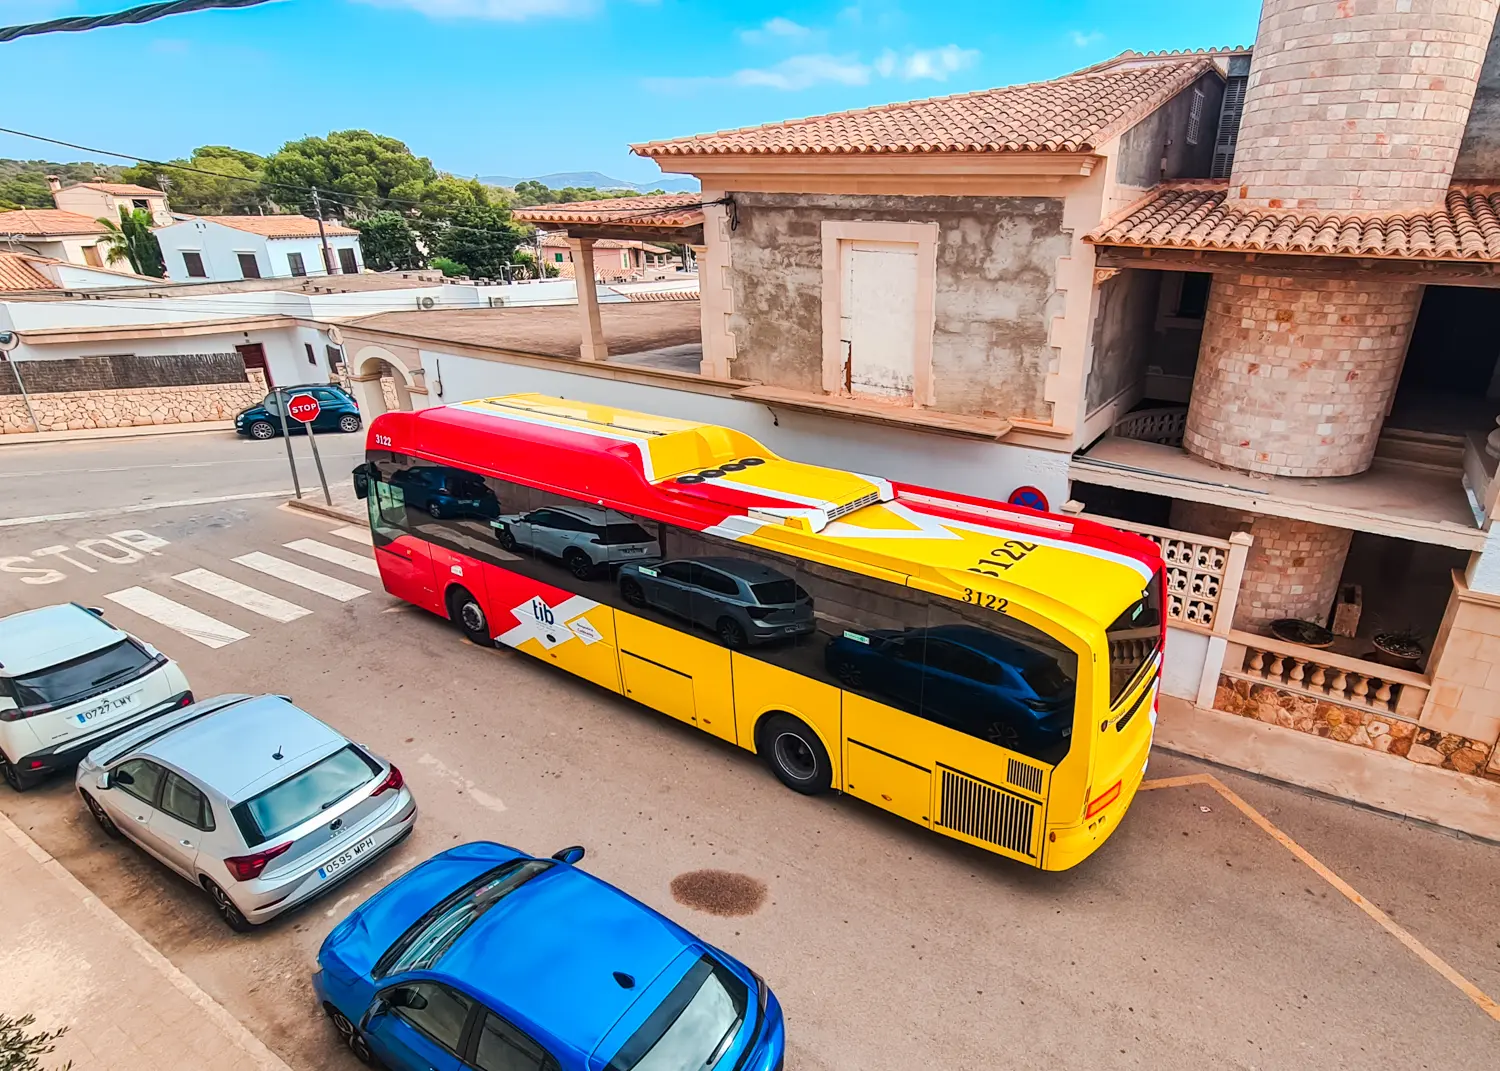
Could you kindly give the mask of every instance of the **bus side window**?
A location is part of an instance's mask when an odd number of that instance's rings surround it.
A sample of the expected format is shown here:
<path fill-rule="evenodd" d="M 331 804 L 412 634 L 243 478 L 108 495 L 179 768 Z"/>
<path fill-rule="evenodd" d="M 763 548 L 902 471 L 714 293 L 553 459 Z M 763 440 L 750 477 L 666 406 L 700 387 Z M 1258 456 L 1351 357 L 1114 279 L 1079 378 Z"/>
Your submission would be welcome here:
<path fill-rule="evenodd" d="M 379 478 L 371 481 L 367 500 L 373 535 L 378 540 L 390 542 L 409 532 L 410 528 L 406 512 L 405 490 L 398 484 Z"/>

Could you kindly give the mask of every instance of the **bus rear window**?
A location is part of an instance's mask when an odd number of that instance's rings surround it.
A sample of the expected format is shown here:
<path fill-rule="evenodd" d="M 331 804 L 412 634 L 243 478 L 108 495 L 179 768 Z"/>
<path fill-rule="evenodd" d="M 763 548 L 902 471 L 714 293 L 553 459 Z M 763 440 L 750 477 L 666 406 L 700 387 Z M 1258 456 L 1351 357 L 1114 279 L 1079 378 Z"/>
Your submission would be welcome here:
<path fill-rule="evenodd" d="M 1155 574 L 1140 598 L 1130 605 L 1106 630 L 1110 660 L 1111 682 L 1111 705 L 1117 703 L 1136 680 L 1143 669 L 1156 655 L 1161 643 L 1161 577 Z"/>

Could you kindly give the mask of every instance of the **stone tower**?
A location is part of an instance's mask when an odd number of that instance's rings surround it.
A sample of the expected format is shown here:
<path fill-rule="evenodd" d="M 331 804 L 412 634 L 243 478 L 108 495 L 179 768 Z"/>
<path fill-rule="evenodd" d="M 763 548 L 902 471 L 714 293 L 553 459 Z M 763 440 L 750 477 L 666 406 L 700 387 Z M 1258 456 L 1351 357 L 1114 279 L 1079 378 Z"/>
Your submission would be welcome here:
<path fill-rule="evenodd" d="M 1497 0 L 1264 0 L 1226 203 L 1275 214 L 1344 214 L 1433 209 L 1445 200 L 1496 14 Z M 1422 297 L 1420 284 L 1346 278 L 1342 280 L 1246 273 L 1216 276 L 1205 320 L 1184 443 L 1188 452 L 1229 469 L 1291 477 L 1349 476 L 1369 469 Z M 1297 546 L 1299 585 L 1247 572 L 1246 585 L 1263 593 L 1237 616 L 1243 626 L 1285 616 L 1322 620 L 1335 595 L 1349 534 L 1263 516 L 1255 520 L 1256 544 Z M 1336 556 L 1338 561 L 1311 561 L 1317 555 Z"/>

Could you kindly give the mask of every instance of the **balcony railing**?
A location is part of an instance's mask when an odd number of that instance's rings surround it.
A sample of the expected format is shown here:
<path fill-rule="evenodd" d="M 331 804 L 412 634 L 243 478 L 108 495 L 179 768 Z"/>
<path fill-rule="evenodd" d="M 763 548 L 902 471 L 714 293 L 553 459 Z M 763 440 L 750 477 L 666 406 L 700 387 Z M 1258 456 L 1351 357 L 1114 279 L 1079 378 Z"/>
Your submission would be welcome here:
<path fill-rule="evenodd" d="M 1185 406 L 1140 410 L 1125 414 L 1113 426 L 1112 433 L 1120 437 L 1181 447 L 1183 443 L 1187 413 Z"/>
<path fill-rule="evenodd" d="M 1222 669 L 1226 676 L 1263 684 L 1374 713 L 1416 721 L 1432 684 L 1420 674 L 1235 630 L 1231 631 Z"/>

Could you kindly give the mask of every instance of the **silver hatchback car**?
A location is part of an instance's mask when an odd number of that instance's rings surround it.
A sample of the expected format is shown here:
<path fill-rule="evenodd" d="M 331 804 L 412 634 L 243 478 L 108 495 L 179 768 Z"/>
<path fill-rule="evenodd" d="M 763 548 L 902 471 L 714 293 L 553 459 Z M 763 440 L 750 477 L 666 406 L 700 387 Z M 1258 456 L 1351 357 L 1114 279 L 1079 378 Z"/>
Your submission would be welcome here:
<path fill-rule="evenodd" d="M 206 891 L 222 919 L 240 933 L 324 892 L 400 841 L 412 828 L 418 810 L 398 768 L 347 739 L 282 696 L 227 695 L 205 700 L 158 718 L 91 751 L 78 766 L 76 784 L 95 821 L 112 837 L 126 836 L 163 863 Z"/>

